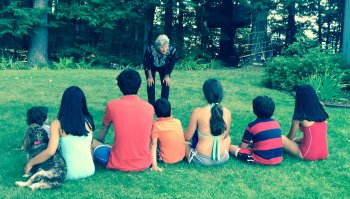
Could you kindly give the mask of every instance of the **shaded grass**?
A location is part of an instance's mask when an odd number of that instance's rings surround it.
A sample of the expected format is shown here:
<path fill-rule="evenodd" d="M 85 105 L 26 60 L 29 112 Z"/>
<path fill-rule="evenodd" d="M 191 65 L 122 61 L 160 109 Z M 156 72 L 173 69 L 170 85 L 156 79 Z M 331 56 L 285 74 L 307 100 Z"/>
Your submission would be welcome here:
<path fill-rule="evenodd" d="M 330 154 L 328 159 L 324 161 L 305 162 L 286 154 L 281 165 L 275 166 L 248 165 L 231 158 L 227 164 L 221 167 L 207 168 L 196 167 L 183 162 L 173 165 L 159 164 L 164 168 L 164 172 L 158 173 L 147 171 L 136 173 L 129 173 L 107 170 L 97 165 L 95 175 L 86 179 L 74 181 L 66 181 L 61 189 L 55 190 L 46 190 L 33 192 L 28 189 L 19 188 L 14 185 L 14 181 L 21 180 L 24 166 L 26 162 L 25 153 L 14 149 L 19 148 L 26 127 L 25 118 L 27 109 L 35 105 L 49 106 L 49 121 L 53 120 L 56 116 L 60 103 L 62 93 L 68 86 L 75 85 L 81 87 L 84 91 L 88 101 L 88 105 L 98 129 L 101 123 L 106 103 L 112 99 L 118 98 L 122 95 L 117 88 L 115 78 L 121 71 L 103 70 L 74 70 L 52 71 L 39 70 L 41 71 L 0 71 L 0 123 L 3 130 L 0 136 L 2 143 L 0 150 L 2 157 L 0 176 L 0 198 L 147 198 L 161 197 L 170 198 L 230 198 L 241 197 L 254 198 L 259 197 L 268 198 L 293 197 L 312 198 L 349 198 L 350 166 L 349 127 L 350 109 L 342 109 L 326 108 L 330 116 L 328 137 Z M 255 119 L 252 110 L 251 101 L 258 95 L 267 95 L 273 98 L 276 104 L 274 118 L 280 122 L 284 135 L 288 132 L 294 105 L 294 98 L 287 93 L 265 88 L 260 85 L 262 68 L 247 69 L 190 71 L 173 71 L 171 82 L 170 100 L 172 104 L 174 117 L 179 118 L 186 129 L 191 112 L 195 107 L 206 105 L 202 92 L 202 83 L 209 78 L 218 78 L 224 86 L 225 96 L 222 104 L 232 111 L 232 119 L 231 133 L 233 143 L 238 144 L 240 140 L 247 123 Z M 139 92 L 140 98 L 147 99 L 144 74 L 140 71 L 143 78 L 143 84 Z M 107 142 L 112 143 L 113 133 L 112 128 L 107 135 Z M 159 77 L 157 77 L 157 96 L 160 96 Z"/>

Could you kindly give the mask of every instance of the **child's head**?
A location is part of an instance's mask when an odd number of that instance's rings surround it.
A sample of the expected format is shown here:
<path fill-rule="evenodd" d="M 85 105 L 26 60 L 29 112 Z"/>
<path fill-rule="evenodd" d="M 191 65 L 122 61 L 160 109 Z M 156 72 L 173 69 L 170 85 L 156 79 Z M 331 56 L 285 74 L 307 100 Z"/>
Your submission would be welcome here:
<path fill-rule="evenodd" d="M 318 122 L 325 121 L 328 117 L 328 115 L 320 101 L 317 95 L 315 90 L 312 86 L 308 85 L 299 85 L 295 87 L 296 91 L 295 102 L 295 106 L 293 118 L 294 119 L 302 121 L 303 120 L 314 121 Z"/>
<path fill-rule="evenodd" d="M 48 113 L 48 109 L 47 107 L 39 106 L 38 106 L 30 108 L 27 112 L 27 124 L 29 125 L 34 124 L 34 123 L 39 125 L 42 126 L 45 122 L 47 118 Z"/>
<path fill-rule="evenodd" d="M 253 111 L 256 116 L 261 119 L 264 119 L 272 117 L 273 113 L 274 113 L 275 105 L 273 101 L 270 97 L 266 96 L 257 96 L 253 101 Z"/>
<path fill-rule="evenodd" d="M 162 98 L 160 98 L 156 100 L 154 104 L 155 113 L 158 118 L 163 117 L 170 117 L 171 115 L 171 106 L 170 102 L 166 99 Z"/>
<path fill-rule="evenodd" d="M 223 95 L 223 88 L 221 84 L 218 80 L 214 79 L 209 79 L 205 81 L 202 88 L 206 99 L 210 104 L 215 103 L 219 103 L 222 101 Z"/>
<path fill-rule="evenodd" d="M 136 71 L 134 70 L 128 69 L 121 72 L 116 79 L 117 79 L 117 84 L 124 96 L 125 95 L 136 95 L 141 85 L 141 78 L 140 74 Z"/>

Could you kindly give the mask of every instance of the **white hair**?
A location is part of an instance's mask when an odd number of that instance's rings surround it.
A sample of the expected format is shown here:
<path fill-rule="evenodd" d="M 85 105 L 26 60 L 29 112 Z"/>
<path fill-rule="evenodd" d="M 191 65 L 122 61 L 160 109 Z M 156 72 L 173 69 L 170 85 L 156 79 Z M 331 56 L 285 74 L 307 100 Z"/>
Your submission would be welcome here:
<path fill-rule="evenodd" d="M 156 46 L 158 47 L 162 46 L 166 44 L 169 44 L 169 39 L 165 34 L 161 34 L 163 35 L 160 35 L 156 38 L 155 43 Z"/>

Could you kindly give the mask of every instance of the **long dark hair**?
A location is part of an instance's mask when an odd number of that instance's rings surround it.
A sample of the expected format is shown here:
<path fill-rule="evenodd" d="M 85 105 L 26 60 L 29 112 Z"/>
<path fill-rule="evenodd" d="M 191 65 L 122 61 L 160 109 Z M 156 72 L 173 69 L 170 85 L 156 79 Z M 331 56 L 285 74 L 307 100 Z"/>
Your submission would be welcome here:
<path fill-rule="evenodd" d="M 295 107 L 294 112 L 293 119 L 301 121 L 304 120 L 319 122 L 325 121 L 329 117 L 318 97 L 315 90 L 312 86 L 308 85 L 300 85 L 296 87 Z"/>
<path fill-rule="evenodd" d="M 62 97 L 60 109 L 57 117 L 61 124 L 61 128 L 66 132 L 64 133 L 77 136 L 82 136 L 82 135 L 86 136 L 88 132 L 85 127 L 86 121 L 91 127 L 92 132 L 95 128 L 93 118 L 87 109 L 87 105 L 85 96 L 83 92 L 79 87 L 75 86 L 71 86 L 65 90 Z"/>
<path fill-rule="evenodd" d="M 227 128 L 226 124 L 223 118 L 223 109 L 221 105 L 219 104 L 221 101 L 223 97 L 223 90 L 222 86 L 218 80 L 214 79 L 209 79 L 204 82 L 203 86 L 203 90 L 205 97 L 208 102 L 208 103 L 212 104 L 211 110 L 211 114 L 210 123 L 211 134 L 215 136 L 220 135 L 224 132 Z"/>

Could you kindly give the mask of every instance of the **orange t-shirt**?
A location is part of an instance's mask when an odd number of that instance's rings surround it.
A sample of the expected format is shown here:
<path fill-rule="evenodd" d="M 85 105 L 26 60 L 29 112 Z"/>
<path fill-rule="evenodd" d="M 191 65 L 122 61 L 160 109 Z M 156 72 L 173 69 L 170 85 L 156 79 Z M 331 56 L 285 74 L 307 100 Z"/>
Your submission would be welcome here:
<path fill-rule="evenodd" d="M 160 155 L 162 159 L 165 163 L 170 164 L 175 163 L 180 161 L 184 158 L 185 154 L 185 142 L 183 130 L 181 123 L 179 120 L 172 117 L 168 117 L 166 118 L 159 118 L 154 122 L 152 132 L 152 139 L 158 138 L 158 146 L 160 150 Z"/>

